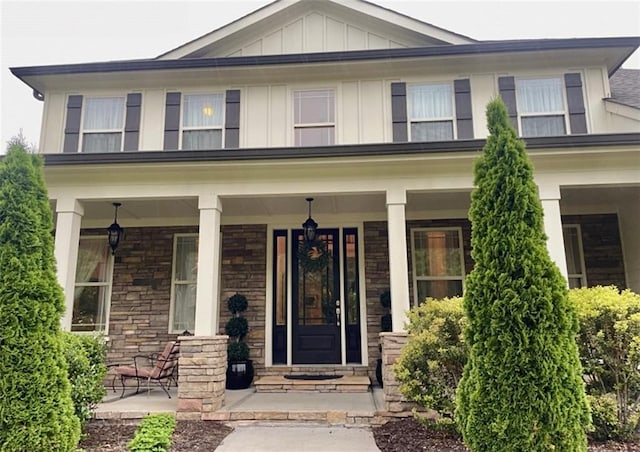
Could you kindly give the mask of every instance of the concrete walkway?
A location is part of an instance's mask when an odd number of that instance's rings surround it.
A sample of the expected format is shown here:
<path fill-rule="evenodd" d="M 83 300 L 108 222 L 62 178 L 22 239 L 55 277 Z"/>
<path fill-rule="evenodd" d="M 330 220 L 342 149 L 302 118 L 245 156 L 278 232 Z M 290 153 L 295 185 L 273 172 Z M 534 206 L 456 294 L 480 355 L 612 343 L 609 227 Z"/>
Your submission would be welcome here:
<path fill-rule="evenodd" d="M 279 424 L 267 425 L 263 424 L 258 426 L 250 425 L 237 425 L 232 433 L 224 439 L 221 445 L 214 452 L 236 452 L 240 451 L 263 452 L 301 451 L 308 452 L 379 452 L 370 429 L 362 427 L 329 427 L 305 424 Z"/>

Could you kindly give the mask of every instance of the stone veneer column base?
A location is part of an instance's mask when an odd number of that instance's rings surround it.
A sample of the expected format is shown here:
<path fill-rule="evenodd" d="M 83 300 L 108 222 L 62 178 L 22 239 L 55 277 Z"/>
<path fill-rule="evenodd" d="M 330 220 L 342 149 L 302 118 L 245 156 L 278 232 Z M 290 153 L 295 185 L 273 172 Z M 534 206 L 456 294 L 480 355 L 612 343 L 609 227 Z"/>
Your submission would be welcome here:
<path fill-rule="evenodd" d="M 383 386 L 383 395 L 386 412 L 394 413 L 400 413 L 410 411 L 418 405 L 405 400 L 398 390 L 399 384 L 395 377 L 393 366 L 399 358 L 401 351 L 408 341 L 408 334 L 405 332 L 385 332 L 380 334 L 382 348 L 382 364 Z"/>
<path fill-rule="evenodd" d="M 177 419 L 202 419 L 206 414 L 218 410 L 223 406 L 225 394 L 227 358 L 227 349 L 228 335 L 207 337 L 203 336 L 182 336 L 178 338 L 180 345 L 177 415 Z"/>

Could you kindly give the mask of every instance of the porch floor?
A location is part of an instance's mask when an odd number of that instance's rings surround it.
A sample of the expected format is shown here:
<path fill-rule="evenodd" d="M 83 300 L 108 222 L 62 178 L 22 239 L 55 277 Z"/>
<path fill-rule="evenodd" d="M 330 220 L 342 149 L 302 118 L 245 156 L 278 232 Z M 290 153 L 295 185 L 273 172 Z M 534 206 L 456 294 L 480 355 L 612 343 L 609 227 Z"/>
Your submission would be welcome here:
<path fill-rule="evenodd" d="M 382 388 L 375 387 L 368 393 L 259 393 L 252 387 L 245 390 L 226 390 L 224 406 L 220 410 L 204 414 L 204 419 L 221 421 L 306 422 L 334 425 L 365 425 L 376 423 L 376 413 L 384 411 Z M 97 406 L 94 416 L 97 419 L 139 419 L 150 413 L 167 412 L 177 412 L 177 388 L 170 389 L 171 399 L 159 388 L 151 388 L 150 392 L 142 391 L 136 395 L 133 390 L 127 391 L 124 398 L 120 399 L 120 392 L 113 393 L 110 389 L 102 403 Z"/>

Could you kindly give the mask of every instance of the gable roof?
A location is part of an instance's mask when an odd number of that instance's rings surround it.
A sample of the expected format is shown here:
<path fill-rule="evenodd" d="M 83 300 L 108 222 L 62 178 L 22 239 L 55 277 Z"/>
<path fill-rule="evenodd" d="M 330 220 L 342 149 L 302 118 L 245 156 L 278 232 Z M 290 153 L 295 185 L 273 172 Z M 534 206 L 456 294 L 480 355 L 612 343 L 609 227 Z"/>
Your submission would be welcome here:
<path fill-rule="evenodd" d="M 313 11 L 325 12 L 341 17 L 349 17 L 374 28 L 386 29 L 392 34 L 405 37 L 405 41 L 411 43 L 411 47 L 421 47 L 435 45 L 471 44 L 478 41 L 468 37 L 413 18 L 364 0 L 277 0 L 226 25 L 156 57 L 159 60 L 208 57 L 228 57 L 229 42 L 239 42 L 245 37 L 249 42 L 255 29 L 267 31 L 276 24 L 283 28 L 294 19 Z"/>
<path fill-rule="evenodd" d="M 607 99 L 608 100 L 628 106 L 640 109 L 640 70 L 636 69 L 618 69 L 610 78 L 611 98 Z"/>

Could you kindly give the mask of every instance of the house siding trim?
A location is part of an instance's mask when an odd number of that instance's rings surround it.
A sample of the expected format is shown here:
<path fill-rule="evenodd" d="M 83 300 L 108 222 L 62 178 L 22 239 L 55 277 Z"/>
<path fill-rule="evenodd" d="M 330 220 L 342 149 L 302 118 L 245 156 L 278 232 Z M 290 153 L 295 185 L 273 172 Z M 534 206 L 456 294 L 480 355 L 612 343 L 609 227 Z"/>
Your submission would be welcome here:
<path fill-rule="evenodd" d="M 103 153 L 43 154 L 46 166 L 100 164 L 161 163 L 199 162 L 206 161 L 242 161 L 273 160 L 336 157 L 360 157 L 394 155 L 437 154 L 457 152 L 476 152 L 483 148 L 486 139 L 476 139 L 472 140 L 456 140 L 444 142 L 398 143 L 365 144 L 312 147 L 302 150 L 298 147 L 206 150 L 170 152 L 162 151 Z M 640 133 L 623 133 L 619 134 L 602 134 L 568 135 L 549 137 L 531 137 L 524 140 L 529 150 L 552 148 L 573 149 L 588 147 L 604 147 L 634 145 L 640 144 Z"/>

